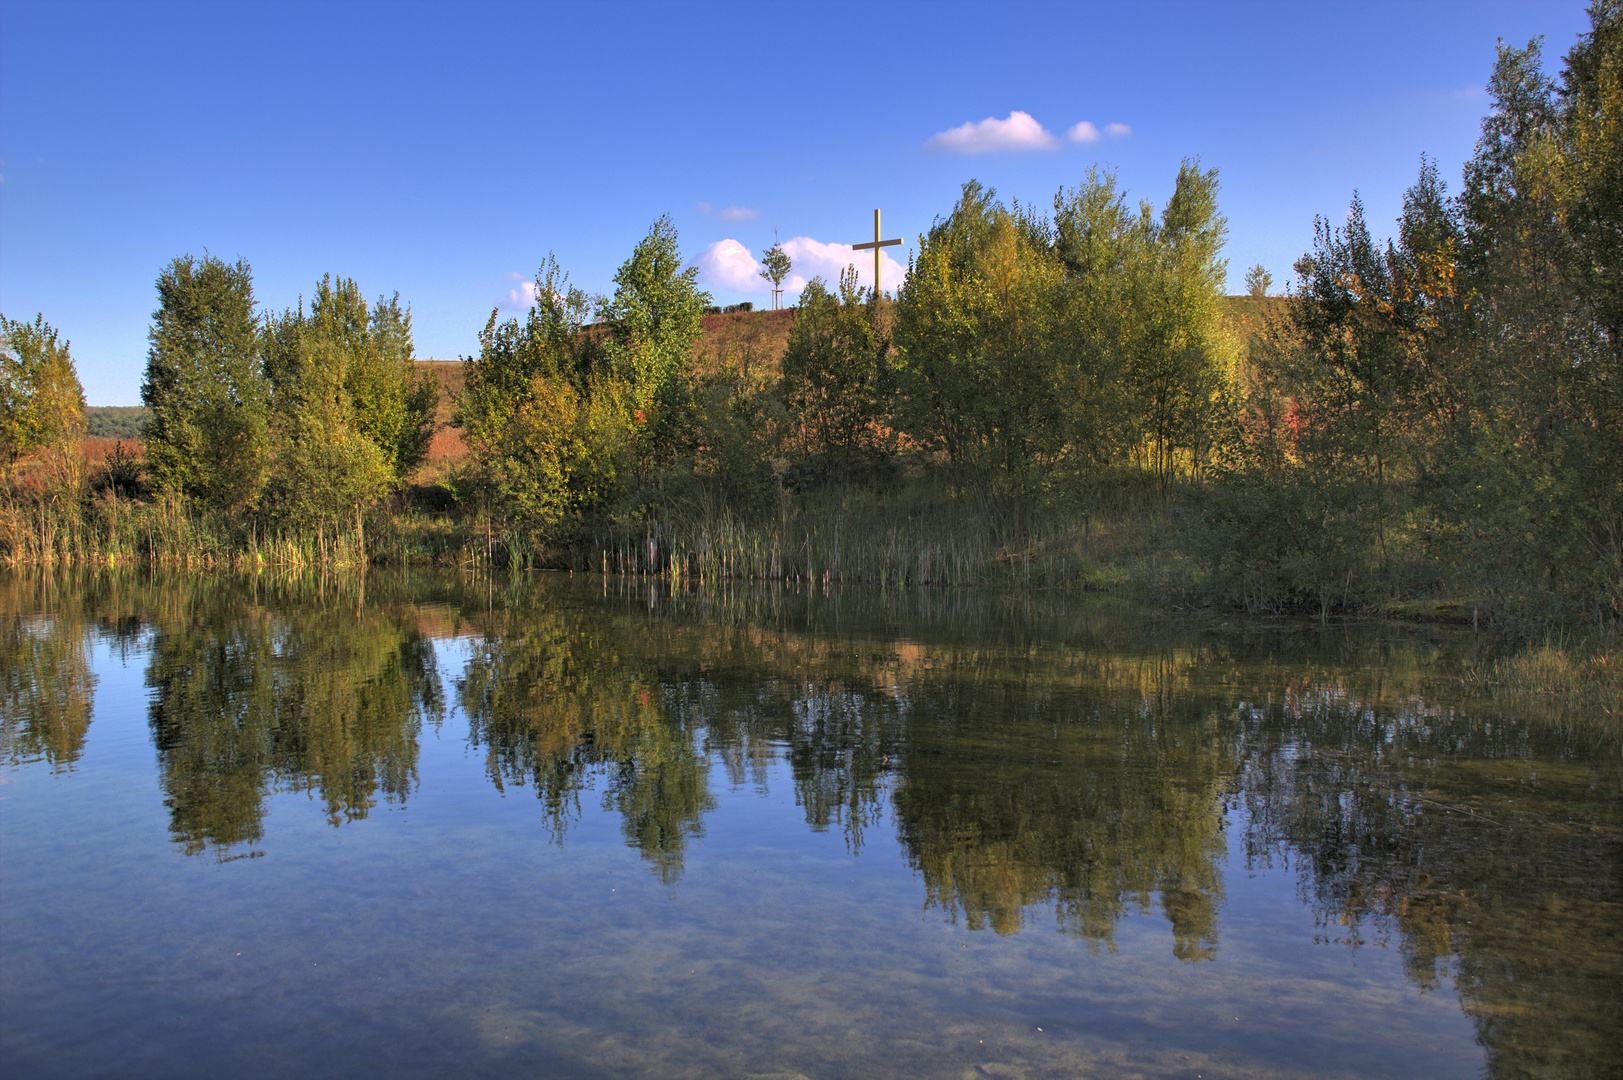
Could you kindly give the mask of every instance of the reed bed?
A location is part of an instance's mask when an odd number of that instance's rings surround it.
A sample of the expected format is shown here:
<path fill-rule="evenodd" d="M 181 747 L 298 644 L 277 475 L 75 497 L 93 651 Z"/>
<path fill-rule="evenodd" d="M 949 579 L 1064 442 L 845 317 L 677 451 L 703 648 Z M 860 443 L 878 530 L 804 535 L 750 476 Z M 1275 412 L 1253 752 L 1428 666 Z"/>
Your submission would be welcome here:
<path fill-rule="evenodd" d="M 1614 639 L 1570 641 L 1562 637 L 1553 637 L 1482 664 L 1469 672 L 1465 681 L 1492 697 L 1544 703 L 1568 714 L 1602 717 L 1614 723 L 1623 718 L 1623 651 Z"/>
<path fill-rule="evenodd" d="M 257 522 L 228 522 L 198 511 L 181 497 L 161 496 L 148 503 L 111 497 L 84 499 L 21 496 L 11 491 L 0 497 L 0 562 L 10 566 L 59 564 L 122 565 L 140 564 L 225 569 L 238 569 L 271 565 L 297 568 L 363 566 L 372 559 L 356 532 L 284 529 L 266 532 Z"/>
<path fill-rule="evenodd" d="M 1087 511 L 1035 510 L 1030 506 L 973 493 L 919 486 L 881 495 L 857 489 L 818 492 L 766 519 L 747 519 L 718 506 L 700 504 L 692 513 L 665 513 L 634 526 L 599 531 L 579 568 L 619 574 L 647 574 L 700 581 L 757 580 L 843 584 L 974 586 L 992 585 L 1087 590 L 1111 589 L 1129 578 L 1118 562 L 1124 553 L 1123 533 L 1143 534 L 1145 507 L 1089 507 Z"/>

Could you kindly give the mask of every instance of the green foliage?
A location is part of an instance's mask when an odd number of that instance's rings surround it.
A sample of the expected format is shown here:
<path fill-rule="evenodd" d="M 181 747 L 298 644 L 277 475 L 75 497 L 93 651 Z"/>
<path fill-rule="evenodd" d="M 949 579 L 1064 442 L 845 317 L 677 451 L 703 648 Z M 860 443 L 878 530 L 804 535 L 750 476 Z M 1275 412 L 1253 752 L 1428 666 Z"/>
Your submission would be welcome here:
<path fill-rule="evenodd" d="M 372 307 L 365 360 L 352 370 L 348 383 L 354 404 L 357 430 L 372 440 L 391 459 L 396 477 L 403 481 L 425 457 L 434 432 L 434 419 L 439 397 L 438 381 L 429 377 L 418 378 L 415 373 L 410 310 L 401 308 L 398 291 L 388 301 L 380 297 Z"/>
<path fill-rule="evenodd" d="M 996 470 L 1021 486 L 1032 465 L 1053 458 L 1065 445 L 1069 374 L 1056 345 L 1061 276 L 1039 222 L 1017 208 L 1012 212 L 995 202 L 995 192 L 970 181 L 949 217 L 937 221 L 921 242 L 916 261 L 898 295 L 895 322 L 903 430 L 918 444 L 943 451 L 954 462 Z"/>
<path fill-rule="evenodd" d="M 1305 608 L 1324 615 L 1367 597 L 1370 549 L 1367 507 L 1360 499 L 1358 485 L 1335 471 L 1303 469 L 1270 475 L 1255 469 L 1221 473 L 1200 494 L 1193 552 L 1206 562 L 1208 594 L 1219 601 L 1255 612 Z"/>
<path fill-rule="evenodd" d="M 694 478 L 711 491 L 721 504 L 739 513 L 756 516 L 769 507 L 778 493 L 777 452 L 780 444 L 779 433 L 787 426 L 788 416 L 779 398 L 769 390 L 757 387 L 741 375 L 729 372 L 700 378 L 695 389 L 696 428 L 702 435 L 694 449 Z"/>
<path fill-rule="evenodd" d="M 59 443 L 83 429 L 84 396 L 69 353 L 69 342 L 58 340 L 58 331 L 44 322 L 41 314 L 32 324 L 0 317 L 0 459 L 8 469 L 24 454 L 34 449 Z"/>
<path fill-rule="evenodd" d="M 1268 296 L 1268 290 L 1273 286 L 1273 278 L 1271 273 L 1259 263 L 1252 266 L 1245 275 L 1245 284 L 1247 295 L 1255 299 L 1262 299 Z"/>
<path fill-rule="evenodd" d="M 318 332 L 297 335 L 283 345 L 274 426 L 277 448 L 273 470 L 265 492 L 265 506 L 277 521 L 296 528 L 334 529 L 341 524 L 360 521 L 361 512 L 389 490 L 394 480 L 391 464 L 383 449 L 356 428 L 353 404 L 346 387 L 352 355 L 339 340 Z"/>
<path fill-rule="evenodd" d="M 784 251 L 781 244 L 775 241 L 774 245 L 763 252 L 761 262 L 762 268 L 759 272 L 760 277 L 771 282 L 773 287 L 773 300 L 775 309 L 782 290 L 782 283 L 788 276 L 792 269 L 792 261 Z"/>
<path fill-rule="evenodd" d="M 1064 311 L 1060 329 L 1066 385 L 1069 454 L 1074 469 L 1096 471 L 1131 455 L 1141 442 L 1141 429 L 1127 378 L 1127 357 L 1138 310 L 1150 225 L 1147 208 L 1131 211 L 1112 174 L 1090 169 L 1081 185 L 1056 193 L 1050 243 L 1064 275 Z"/>
<path fill-rule="evenodd" d="M 983 469 L 1026 493 L 1051 481 L 1055 465 L 1087 470 L 1143 449 L 1165 488 L 1177 470 L 1198 471 L 1209 454 L 1211 417 L 1219 405 L 1228 366 L 1219 321 L 1224 262 L 1218 257 L 1226 230 L 1216 207 L 1217 175 L 1186 161 L 1159 222 L 1146 204 L 1133 216 L 1109 174 L 1090 173 L 1084 186 L 1057 195 L 1051 221 L 1019 207 L 1005 209 L 988 189 L 968 183 L 951 215 L 934 224 L 900 293 L 896 313 L 901 427 L 914 442 Z"/>
<path fill-rule="evenodd" d="M 604 369 L 610 377 L 627 385 L 634 408 L 642 410 L 645 420 L 636 425 L 639 455 L 648 467 L 667 463 L 691 441 L 689 388 L 681 385 L 691 347 L 701 332 L 703 311 L 712 302 L 709 294 L 697 288 L 697 267 L 683 267 L 676 230 L 668 214 L 659 218 L 615 274 L 616 291 L 601 312 L 610 334 L 604 348 Z"/>
<path fill-rule="evenodd" d="M 464 478 L 498 519 L 521 527 L 539 543 L 565 541 L 583 524 L 610 511 L 626 493 L 634 475 L 658 498 L 664 478 L 692 483 L 704 452 L 715 445 L 703 432 L 703 417 L 722 420 L 729 410 L 695 381 L 689 358 L 709 296 L 696 288 L 696 268 L 683 268 L 674 227 L 668 216 L 660 218 L 616 274 L 616 294 L 601 304 L 602 330 L 585 324 L 592 302 L 549 257 L 536 276 L 537 301 L 523 325 L 514 319 L 498 325 L 494 311 L 480 338 L 480 356 L 469 360 L 456 418 L 474 455 Z M 729 471 L 728 455 L 710 455 L 709 465 Z"/>
<path fill-rule="evenodd" d="M 209 254 L 200 259 L 189 255 L 175 258 L 158 278 L 159 305 L 149 332 L 150 348 L 142 390 L 143 403 L 153 412 L 143 431 L 150 470 L 158 483 L 195 497 L 214 510 L 235 511 L 252 505 L 263 483 L 269 461 L 267 384 L 260 366 L 260 343 L 250 269 L 243 260 L 230 265 Z"/>
<path fill-rule="evenodd" d="M 814 278 L 804 287 L 782 361 L 780 394 L 794 426 L 788 437 L 805 463 L 817 474 L 836 477 L 885 450 L 878 428 L 884 412 L 888 367 L 886 356 L 889 347 L 878 329 L 879 304 L 858 288 L 856 270 L 850 266 L 841 274 L 837 294 L 828 291 L 821 278 Z"/>
<path fill-rule="evenodd" d="M 1299 288 L 1254 360 L 1255 392 L 1238 427 L 1246 431 L 1207 502 L 1199 541 L 1217 591 L 1289 604 L 1340 591 L 1339 603 L 1408 594 L 1419 588 L 1459 590 L 1492 619 L 1523 629 L 1551 620 L 1613 626 L 1623 615 L 1623 351 L 1618 332 L 1619 145 L 1623 145 L 1623 35 L 1615 2 L 1592 8 L 1593 28 L 1570 53 L 1559 86 L 1542 72 L 1539 46 L 1501 48 L 1490 85 L 1494 103 L 1458 197 L 1450 198 L 1428 160 L 1405 197 L 1396 243 L 1373 240 L 1356 196 L 1344 228 L 1317 222 L 1314 249 L 1298 262 Z"/>
<path fill-rule="evenodd" d="M 585 326 L 591 303 L 549 256 L 536 275 L 537 300 L 522 326 L 514 319 L 498 325 L 494 311 L 480 337 L 480 355 L 467 359 L 465 384 L 454 417 L 474 455 L 465 479 L 480 494 L 488 510 L 543 537 L 560 534 L 572 523 L 606 506 L 620 493 L 623 477 L 631 466 L 632 426 L 647 414 L 632 403 L 636 388 L 618 376 Z"/>
<path fill-rule="evenodd" d="M 1198 472 L 1210 450 L 1210 424 L 1219 398 L 1226 364 L 1219 328 L 1219 311 L 1226 264 L 1219 256 L 1227 227 L 1216 206 L 1217 173 L 1187 161 L 1181 166 L 1173 195 L 1164 208 L 1160 222 L 1151 226 L 1146 206 L 1141 214 L 1146 243 L 1135 284 L 1135 311 L 1126 336 L 1126 377 L 1151 455 L 1150 463 L 1165 492 L 1181 463 Z"/>
<path fill-rule="evenodd" d="M 400 306 L 398 293 L 388 300 L 381 298 L 369 309 L 354 280 L 326 276 L 317 284 L 307 317 L 302 304 L 267 323 L 265 371 L 276 396 L 308 397 L 298 382 L 310 372 L 304 355 L 312 348 L 323 349 L 336 359 L 342 370 L 342 390 L 351 408 L 350 428 L 378 448 L 397 482 L 403 482 L 423 459 L 433 434 L 434 413 L 438 403 L 438 381 L 417 377 L 414 371 L 410 311 Z"/>
<path fill-rule="evenodd" d="M 277 451 L 263 506 L 274 520 L 286 526 L 326 531 L 352 521 L 360 533 L 363 511 L 400 483 L 422 459 L 433 430 L 433 413 L 438 401 L 438 384 L 430 379 L 418 380 L 413 370 L 409 310 L 401 310 L 398 294 L 369 308 L 353 280 L 326 276 L 317 284 L 307 316 L 302 304 L 266 321 L 264 367 L 271 390 L 272 433 Z"/>
<path fill-rule="evenodd" d="M 86 433 L 89 437 L 135 440 L 140 440 L 142 428 L 150 416 L 150 410 L 143 406 L 118 407 L 114 406 L 87 407 L 85 411 Z"/>

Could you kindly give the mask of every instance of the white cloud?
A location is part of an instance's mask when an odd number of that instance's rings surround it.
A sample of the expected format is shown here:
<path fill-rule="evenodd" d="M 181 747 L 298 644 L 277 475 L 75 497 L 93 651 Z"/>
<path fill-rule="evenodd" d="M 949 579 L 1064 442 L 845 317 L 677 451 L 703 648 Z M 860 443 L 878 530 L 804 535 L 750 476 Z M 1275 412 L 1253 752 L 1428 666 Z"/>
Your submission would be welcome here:
<path fill-rule="evenodd" d="M 517 288 L 509 290 L 507 296 L 499 306 L 511 311 L 522 312 L 527 311 L 536 304 L 537 288 L 534 282 L 529 280 L 521 280 Z M 516 273 L 509 273 L 507 280 L 518 280 L 523 276 Z"/>
<path fill-rule="evenodd" d="M 934 135 L 925 144 L 927 148 L 970 154 L 1001 151 L 1018 151 L 1055 149 L 1060 142 L 1028 113 L 1016 109 L 1005 119 L 990 117 L 978 122 L 969 122 Z"/>
<path fill-rule="evenodd" d="M 1078 143 L 1085 143 L 1097 141 L 1102 137 L 1099 129 L 1090 121 L 1081 121 L 1068 130 L 1067 136 L 1070 141 Z"/>
<path fill-rule="evenodd" d="M 701 282 L 707 286 L 743 293 L 762 293 L 770 287 L 758 275 L 760 266 L 747 248 L 737 240 L 729 238 L 712 243 L 697 258 Z"/>
<path fill-rule="evenodd" d="M 797 294 L 813 276 L 821 276 L 831 291 L 837 288 L 840 274 L 849 264 L 857 267 L 859 286 L 869 289 L 872 285 L 873 260 L 872 251 L 855 251 L 851 245 L 840 243 L 824 243 L 801 235 L 783 243 L 783 249 L 792 261 L 792 275 L 785 283 L 788 292 Z M 906 277 L 906 267 L 887 252 L 894 249 L 884 249 L 882 256 L 881 285 L 892 294 Z"/>
<path fill-rule="evenodd" d="M 1130 135 L 1132 130 L 1130 126 L 1119 122 L 1114 122 L 1106 125 L 1105 133 L 1114 138 L 1124 137 Z"/>
<path fill-rule="evenodd" d="M 782 246 L 792 263 L 791 275 L 784 282 L 786 299 L 796 296 L 813 276 L 820 276 L 831 291 L 837 288 L 840 273 L 849 265 L 856 265 L 860 287 L 871 287 L 873 261 L 871 251 L 855 251 L 850 244 L 824 242 L 801 236 L 783 242 Z M 712 243 L 696 259 L 701 282 L 708 287 L 749 295 L 769 294 L 771 285 L 759 276 L 760 264 L 742 242 L 729 238 Z M 907 268 L 886 251 L 882 256 L 882 286 L 892 294 L 905 278 Z"/>
<path fill-rule="evenodd" d="M 712 209 L 712 205 L 707 202 L 701 201 L 697 203 L 697 208 L 700 213 L 705 216 L 710 216 Z"/>

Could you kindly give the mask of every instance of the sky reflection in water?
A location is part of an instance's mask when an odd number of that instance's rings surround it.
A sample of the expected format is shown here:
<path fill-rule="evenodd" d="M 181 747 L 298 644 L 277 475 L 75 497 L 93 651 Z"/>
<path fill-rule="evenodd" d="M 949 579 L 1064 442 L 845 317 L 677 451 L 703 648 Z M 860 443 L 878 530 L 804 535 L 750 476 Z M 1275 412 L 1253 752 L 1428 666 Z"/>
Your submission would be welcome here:
<path fill-rule="evenodd" d="M 6 765 L 0 768 L 0 1052 L 29 1076 L 200 1074 L 662 1076 L 1441 1076 L 1606 1075 L 1623 1056 L 1620 755 L 1580 717 L 1513 715 L 1461 697 L 1447 676 L 1471 638 L 1388 628 L 1183 631 L 1050 598 L 938 593 L 676 593 L 641 581 L 371 574 L 364 582 L 177 577 L 0 578 L 0 685 Z"/>

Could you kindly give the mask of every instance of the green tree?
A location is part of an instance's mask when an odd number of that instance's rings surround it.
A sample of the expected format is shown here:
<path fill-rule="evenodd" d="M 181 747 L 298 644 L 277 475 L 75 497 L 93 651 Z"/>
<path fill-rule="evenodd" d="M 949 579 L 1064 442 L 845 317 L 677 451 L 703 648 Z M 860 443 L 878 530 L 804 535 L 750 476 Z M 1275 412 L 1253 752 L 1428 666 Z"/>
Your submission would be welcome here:
<path fill-rule="evenodd" d="M 1130 210 L 1113 174 L 1091 168 L 1082 184 L 1055 194 L 1051 243 L 1064 275 L 1061 324 L 1056 333 L 1064 348 L 1057 372 L 1065 377 L 1062 392 L 1068 449 L 1073 468 L 1081 474 L 1114 461 L 1139 444 L 1141 425 L 1124 373 L 1133 333 L 1142 315 L 1138 305 L 1143 266 L 1150 257 L 1150 230 L 1145 212 Z"/>
<path fill-rule="evenodd" d="M 831 293 L 817 276 L 804 287 L 782 360 L 780 393 L 788 410 L 791 440 L 821 473 L 839 473 L 881 449 L 875 424 L 882 416 L 888 342 L 883 340 L 876 325 L 877 307 L 858 286 L 855 267 L 849 267 L 841 274 L 837 293 Z"/>
<path fill-rule="evenodd" d="M 762 253 L 762 269 L 758 272 L 762 278 L 771 282 L 773 287 L 773 308 L 777 309 L 782 291 L 782 284 L 792 270 L 792 261 L 775 237 L 774 245 Z"/>
<path fill-rule="evenodd" d="M 410 311 L 401 307 L 397 292 L 392 299 L 381 298 L 369 309 L 354 280 L 325 275 L 316 287 L 307 316 L 302 304 L 270 322 L 264 367 L 273 387 L 298 392 L 290 374 L 307 370 L 300 359 L 302 342 L 318 339 L 341 354 L 344 373 L 343 388 L 351 405 L 353 430 L 375 445 L 389 464 L 396 482 L 403 482 L 424 457 L 434 429 L 434 413 L 438 403 L 438 382 L 430 376 L 419 378 L 414 371 Z"/>
<path fill-rule="evenodd" d="M 1457 318 L 1463 311 L 1452 274 L 1459 241 L 1458 220 L 1432 163 L 1423 160 L 1419 180 L 1406 194 L 1398 245 L 1373 240 L 1356 196 L 1343 228 L 1316 221 L 1314 250 L 1296 262 L 1299 281 L 1285 320 L 1273 327 L 1261 353 L 1259 426 L 1241 459 L 1227 462 L 1209 504 L 1208 524 L 1224 537 L 1213 579 L 1248 606 L 1311 605 L 1325 615 L 1333 607 L 1379 598 L 1403 576 L 1405 560 L 1412 561 L 1418 477 L 1446 469 L 1433 450 L 1450 439 L 1449 357 L 1458 344 Z"/>
<path fill-rule="evenodd" d="M 609 374 L 629 387 L 634 410 L 631 417 L 644 467 L 667 464 L 692 442 L 692 387 L 688 369 L 689 352 L 701 332 L 704 308 L 711 303 L 710 294 L 697 288 L 697 267 L 683 267 L 676 230 L 668 214 L 660 217 L 615 274 L 616 291 L 601 312 L 610 334 L 603 353 Z"/>
<path fill-rule="evenodd" d="M 1261 299 L 1266 298 L 1273 283 L 1273 278 L 1270 272 L 1259 263 L 1252 266 L 1247 272 L 1245 278 L 1245 284 L 1247 295 L 1254 299 Z"/>
<path fill-rule="evenodd" d="M 605 507 L 619 492 L 629 464 L 630 423 L 634 423 L 631 388 L 602 362 L 599 346 L 585 323 L 592 303 L 549 256 L 536 275 L 536 302 L 523 325 L 512 319 L 498 325 L 494 310 L 480 337 L 480 354 L 465 361 L 465 383 L 453 416 L 472 452 L 466 479 L 496 516 L 547 538 L 561 537 L 569 525 Z"/>
<path fill-rule="evenodd" d="M 268 463 L 267 386 L 260 364 L 260 338 L 249 266 L 240 259 L 231 265 L 209 254 L 199 259 L 189 255 L 175 258 L 160 274 L 157 284 L 160 303 L 149 332 L 150 348 L 142 390 L 143 403 L 153 411 L 143 430 L 149 467 L 158 484 L 198 497 L 211 508 L 230 511 L 250 506 L 260 492 Z"/>
<path fill-rule="evenodd" d="M 1151 467 L 1164 493 L 1181 465 L 1197 472 L 1204 464 L 1210 441 L 1210 423 L 1219 399 L 1225 369 L 1224 340 L 1219 324 L 1227 262 L 1220 257 L 1227 226 L 1217 207 L 1217 170 L 1202 171 L 1195 160 L 1181 165 L 1174 192 L 1157 223 L 1149 221 L 1147 205 L 1141 217 L 1147 244 L 1138 267 L 1136 309 L 1128 343 L 1126 377 L 1142 422 Z"/>
<path fill-rule="evenodd" d="M 921 240 L 919 252 L 898 295 L 895 323 L 903 430 L 918 444 L 943 451 L 953 461 L 986 469 L 988 478 L 1007 478 L 1018 492 L 1027 490 L 1034 468 L 1054 459 L 1065 446 L 1068 391 L 1057 364 L 1062 356 L 1056 337 L 1062 277 L 1045 225 L 1017 206 L 1012 212 L 995 201 L 995 192 L 970 181 L 950 215 L 937 221 Z"/>
<path fill-rule="evenodd" d="M 283 524 L 325 532 L 353 522 L 358 535 L 364 535 L 361 514 L 386 492 L 394 481 L 392 464 L 381 447 L 356 429 L 353 405 L 346 385 L 353 354 L 328 336 L 305 329 L 284 351 L 273 426 L 276 445 L 275 461 L 265 493 L 267 506 Z"/>
<path fill-rule="evenodd" d="M 387 408 L 367 408 L 357 404 L 358 426 L 390 456 L 397 478 L 403 482 L 425 458 L 434 435 L 440 395 L 439 380 L 430 372 L 416 373 L 410 308 L 401 309 L 398 291 L 388 301 L 380 296 L 372 308 L 369 341 L 378 371 L 371 383 L 377 387 L 376 393 L 365 393 L 359 382 L 351 388 L 361 401 L 387 403 Z"/>
<path fill-rule="evenodd" d="M 1463 488 L 1438 487 L 1457 560 L 1477 566 L 1492 608 L 1519 619 L 1572 618 L 1623 619 L 1623 343 L 1623 288 L 1617 284 L 1623 205 L 1623 164 L 1616 146 L 1623 141 L 1623 17 L 1616 2 L 1591 7 L 1592 28 L 1571 51 L 1560 84 L 1544 75 L 1538 41 L 1522 49 L 1501 47 L 1489 88 L 1494 104 L 1467 170 L 1460 205 L 1463 237 L 1457 270 L 1468 305 L 1470 356 L 1456 390 L 1462 419 L 1450 463 Z"/>
<path fill-rule="evenodd" d="M 34 449 L 60 442 L 83 428 L 84 396 L 69 353 L 69 342 L 58 340 L 58 332 L 38 316 L 33 324 L 10 320 L 0 314 L 0 457 L 8 470 L 20 456 Z"/>

